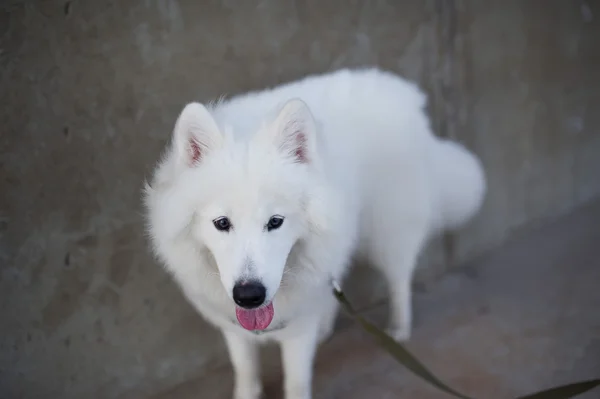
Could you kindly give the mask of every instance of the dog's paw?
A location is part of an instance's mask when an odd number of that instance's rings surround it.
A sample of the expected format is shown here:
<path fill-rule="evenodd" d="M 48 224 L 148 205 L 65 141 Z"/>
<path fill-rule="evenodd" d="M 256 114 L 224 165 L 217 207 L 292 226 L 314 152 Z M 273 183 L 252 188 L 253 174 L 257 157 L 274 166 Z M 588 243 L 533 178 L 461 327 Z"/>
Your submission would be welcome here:
<path fill-rule="evenodd" d="M 246 393 L 238 393 L 236 392 L 233 397 L 233 399 L 262 399 L 263 397 L 262 392 L 255 395 L 256 394 Z"/>
<path fill-rule="evenodd" d="M 263 395 L 262 394 L 262 386 L 259 384 L 254 384 L 251 386 L 236 386 L 235 391 L 234 389 L 233 399 L 262 399 Z"/>
<path fill-rule="evenodd" d="M 386 333 L 396 341 L 400 343 L 402 343 L 406 342 L 410 339 L 411 335 L 411 329 L 409 328 L 397 328 L 393 327 L 395 328 L 387 328 Z"/>
<path fill-rule="evenodd" d="M 311 391 L 310 387 L 298 386 L 296 387 L 287 387 L 285 390 L 285 396 L 284 394 L 285 399 L 310 399 L 312 398 Z"/>

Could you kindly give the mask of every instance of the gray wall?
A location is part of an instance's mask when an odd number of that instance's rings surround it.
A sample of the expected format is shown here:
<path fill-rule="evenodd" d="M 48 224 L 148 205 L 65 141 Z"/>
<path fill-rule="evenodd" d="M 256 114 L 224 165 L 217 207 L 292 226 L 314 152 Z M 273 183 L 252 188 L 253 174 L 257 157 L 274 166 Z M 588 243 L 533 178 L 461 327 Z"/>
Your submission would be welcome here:
<path fill-rule="evenodd" d="M 199 318 L 148 253 L 140 216 L 140 188 L 169 135 L 178 112 L 186 102 L 241 92 L 344 66 L 378 65 L 419 81 L 431 95 L 430 110 L 438 134 L 457 138 L 479 154 L 488 170 L 490 190 L 482 215 L 462 233 L 431 245 L 418 278 L 425 282 L 453 265 L 459 265 L 511 237 L 515 231 L 566 212 L 600 195 L 600 3 L 588 1 L 305 1 L 83 0 L 72 1 L 4 1 L 0 7 L 0 262 L 0 306 L 2 325 L 0 344 L 0 397 L 136 397 L 168 387 L 227 361 L 220 336 Z M 381 281 L 367 273 L 370 283 L 366 288 L 355 274 L 348 289 L 364 305 L 381 297 Z"/>

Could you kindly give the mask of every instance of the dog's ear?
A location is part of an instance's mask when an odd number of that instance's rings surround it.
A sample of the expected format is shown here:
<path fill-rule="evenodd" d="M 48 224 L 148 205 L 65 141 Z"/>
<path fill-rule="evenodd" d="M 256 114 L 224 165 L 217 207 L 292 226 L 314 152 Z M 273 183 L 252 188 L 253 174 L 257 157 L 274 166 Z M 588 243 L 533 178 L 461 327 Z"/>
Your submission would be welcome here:
<path fill-rule="evenodd" d="M 216 123 L 210 113 L 202 104 L 193 102 L 186 105 L 177 120 L 175 125 L 173 134 L 174 138 L 174 144 L 180 160 L 187 166 L 194 166 L 200 163 L 207 153 L 221 146 L 223 142 L 223 137 Z"/>
<path fill-rule="evenodd" d="M 276 117 L 271 127 L 271 137 L 274 143 L 281 152 L 298 163 L 311 163 L 315 154 L 314 150 L 316 129 L 313 116 L 305 102 L 299 99 L 292 99 L 285 103 Z"/>

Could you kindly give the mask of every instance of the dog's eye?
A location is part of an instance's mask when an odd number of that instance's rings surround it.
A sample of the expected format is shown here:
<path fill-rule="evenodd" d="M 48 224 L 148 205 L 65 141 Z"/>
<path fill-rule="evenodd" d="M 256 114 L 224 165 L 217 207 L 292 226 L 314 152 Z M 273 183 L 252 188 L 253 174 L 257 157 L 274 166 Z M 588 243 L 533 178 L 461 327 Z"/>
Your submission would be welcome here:
<path fill-rule="evenodd" d="M 268 222 L 266 227 L 268 231 L 275 230 L 273 229 L 278 229 L 283 224 L 284 218 L 280 216 L 272 216 Z"/>
<path fill-rule="evenodd" d="M 214 220 L 213 219 L 213 224 L 217 230 L 227 232 L 230 230 L 232 226 L 230 220 L 226 217 L 221 217 Z"/>

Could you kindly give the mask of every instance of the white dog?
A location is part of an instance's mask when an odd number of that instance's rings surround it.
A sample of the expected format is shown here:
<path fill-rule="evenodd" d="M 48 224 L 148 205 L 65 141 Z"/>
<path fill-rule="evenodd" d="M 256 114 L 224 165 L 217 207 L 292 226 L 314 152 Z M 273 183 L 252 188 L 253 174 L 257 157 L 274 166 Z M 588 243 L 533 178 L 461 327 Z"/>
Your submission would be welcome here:
<path fill-rule="evenodd" d="M 390 73 L 374 69 L 340 71 L 312 77 L 263 91 L 247 93 L 206 107 L 196 102 L 186 105 L 175 124 L 172 141 L 145 192 L 149 229 L 156 253 L 198 311 L 223 332 L 235 373 L 235 399 L 257 399 L 261 394 L 256 342 L 273 339 L 281 344 L 285 376 L 284 391 L 287 399 L 311 399 L 313 357 L 320 339 L 330 333 L 337 309 L 329 280 L 343 280 L 353 255 L 364 256 L 384 273 L 389 283 L 392 308 L 390 332 L 400 341 L 409 338 L 411 327 L 411 282 L 418 255 L 431 236 L 445 229 L 454 229 L 466 223 L 480 209 L 486 189 L 485 177 L 479 160 L 460 145 L 433 136 L 425 110 L 426 98 L 418 87 Z"/>

